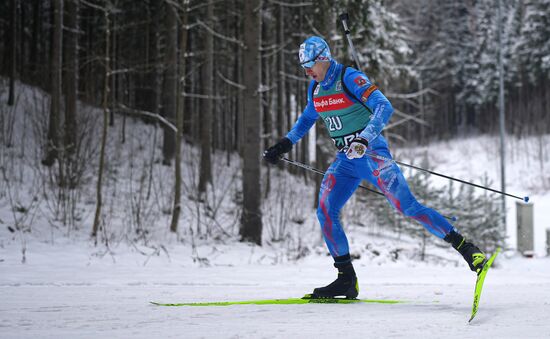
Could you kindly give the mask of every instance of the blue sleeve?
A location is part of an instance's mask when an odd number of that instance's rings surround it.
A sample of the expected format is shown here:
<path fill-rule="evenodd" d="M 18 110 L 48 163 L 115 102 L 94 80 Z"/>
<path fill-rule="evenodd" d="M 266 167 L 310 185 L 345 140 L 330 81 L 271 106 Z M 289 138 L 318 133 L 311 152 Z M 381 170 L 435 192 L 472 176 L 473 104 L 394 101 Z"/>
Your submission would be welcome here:
<path fill-rule="evenodd" d="M 307 104 L 304 110 L 292 128 L 288 133 L 286 137 L 291 140 L 293 144 L 299 141 L 309 130 L 315 123 L 319 116 L 314 107 L 313 101 L 311 95 L 313 86 L 316 81 L 312 81 L 308 87 L 307 98 Z"/>
<path fill-rule="evenodd" d="M 381 91 L 377 89 L 372 92 L 367 91 L 372 84 L 366 75 L 359 71 L 352 68 L 347 68 L 344 80 L 347 87 L 356 97 L 368 106 L 373 114 L 370 121 L 363 131 L 360 134 L 361 137 L 366 139 L 369 144 L 375 139 L 376 139 L 391 118 L 394 110 L 388 99 L 383 95 Z"/>

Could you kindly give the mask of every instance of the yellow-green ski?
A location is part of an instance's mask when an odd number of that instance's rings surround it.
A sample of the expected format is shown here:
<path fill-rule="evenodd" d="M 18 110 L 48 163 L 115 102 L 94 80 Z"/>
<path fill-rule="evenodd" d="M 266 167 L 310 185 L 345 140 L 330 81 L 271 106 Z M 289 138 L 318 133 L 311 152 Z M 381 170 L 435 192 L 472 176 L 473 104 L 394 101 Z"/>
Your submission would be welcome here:
<path fill-rule="evenodd" d="M 371 303 L 392 304 L 403 303 L 403 301 L 379 299 L 354 299 L 334 298 L 312 299 L 310 295 L 307 295 L 302 298 L 275 299 L 259 300 L 232 301 L 210 302 L 179 303 L 171 303 L 149 302 L 152 304 L 159 306 L 221 306 L 244 305 L 282 305 L 299 304 L 322 303 L 338 303 L 342 304 L 363 303 Z"/>
<path fill-rule="evenodd" d="M 496 257 L 499 253 L 501 249 L 497 248 L 493 255 L 489 259 L 478 274 L 477 277 L 474 293 L 474 298 L 472 312 L 469 322 L 473 320 L 477 313 L 480 299 L 483 285 L 486 275 L 488 271 Z"/>

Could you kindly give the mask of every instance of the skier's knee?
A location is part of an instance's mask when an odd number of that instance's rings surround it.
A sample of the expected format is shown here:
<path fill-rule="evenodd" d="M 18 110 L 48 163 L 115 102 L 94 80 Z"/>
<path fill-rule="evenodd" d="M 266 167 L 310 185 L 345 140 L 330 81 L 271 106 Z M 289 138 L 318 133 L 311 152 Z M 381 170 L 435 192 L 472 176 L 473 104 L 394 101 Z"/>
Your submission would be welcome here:
<path fill-rule="evenodd" d="M 328 218 L 331 222 L 337 222 L 339 217 L 339 211 L 337 211 L 325 205 L 321 204 L 320 203 L 317 209 L 317 217 L 322 227 L 324 225 Z"/>
<path fill-rule="evenodd" d="M 416 201 L 415 201 L 402 210 L 402 212 L 405 216 L 409 217 L 413 217 L 419 215 L 422 210 L 426 208 L 425 207 Z"/>

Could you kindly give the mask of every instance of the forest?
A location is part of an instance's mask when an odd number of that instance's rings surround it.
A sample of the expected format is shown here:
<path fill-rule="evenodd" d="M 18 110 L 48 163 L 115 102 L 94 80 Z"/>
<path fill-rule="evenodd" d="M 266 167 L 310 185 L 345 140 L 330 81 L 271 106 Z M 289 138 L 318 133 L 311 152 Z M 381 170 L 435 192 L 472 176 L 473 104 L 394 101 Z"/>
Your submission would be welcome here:
<path fill-rule="evenodd" d="M 320 177 L 293 167 L 269 167 L 261 160 L 262 151 L 286 134 L 306 105 L 308 80 L 298 62 L 298 45 L 312 34 L 323 37 L 330 44 L 332 54 L 341 64 L 354 65 L 339 16 L 343 12 L 349 13 L 351 34 L 362 69 L 390 100 L 396 111 L 383 133 L 394 148 L 479 135 L 496 135 L 499 130 L 499 59 L 502 55 L 507 134 L 520 138 L 549 134 L 550 128 L 550 0 L 385 1 L 381 0 L 295 1 L 263 0 L 144 0 L 9 0 L 0 2 L 0 65 L 2 98 L 0 124 L 1 171 L 0 196 L 4 203 L 27 212 L 37 208 L 38 200 L 47 200 L 50 222 L 70 232 L 82 228 L 97 241 L 107 242 L 113 202 L 119 180 L 129 177 L 140 184 L 129 191 L 126 222 L 130 226 L 132 238 L 147 239 L 151 224 L 162 219 L 163 227 L 183 237 L 231 233 L 243 240 L 262 245 L 263 225 L 270 225 L 271 240 L 283 237 L 285 218 L 301 223 L 301 215 L 284 212 L 287 193 L 280 193 L 280 179 L 289 173 L 320 185 Z M 332 160 L 334 151 L 323 126 L 319 124 L 294 149 L 289 157 L 325 170 Z M 26 86 L 41 90 L 47 100 L 36 97 L 27 117 L 18 116 Z M 19 184 L 30 178 L 37 181 L 36 190 L 17 203 L 13 196 Z M 485 202 L 492 221 L 498 229 L 499 215 L 493 197 Z M 417 184 L 430 192 L 423 176 L 416 177 Z M 278 201 L 277 216 L 268 210 L 274 199 Z M 220 217 L 222 207 L 238 211 Z M 15 217 L 23 226 L 32 222 L 22 217 Z M 140 142 L 139 146 L 128 143 L 132 135 Z M 382 222 L 396 225 L 401 222 L 391 218 Z M 35 175 L 22 175 L 22 166 Z M 234 232 L 226 230 L 228 224 L 235 225 Z M 232 192 L 227 203 L 224 193 Z"/>

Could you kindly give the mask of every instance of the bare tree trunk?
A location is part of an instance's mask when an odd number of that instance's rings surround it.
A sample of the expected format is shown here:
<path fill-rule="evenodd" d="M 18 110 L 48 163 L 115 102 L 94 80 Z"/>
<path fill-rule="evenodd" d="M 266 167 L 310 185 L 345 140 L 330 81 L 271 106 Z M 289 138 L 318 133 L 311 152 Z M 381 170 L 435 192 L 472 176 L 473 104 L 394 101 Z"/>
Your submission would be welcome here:
<path fill-rule="evenodd" d="M 67 160 L 69 165 L 72 163 L 76 145 L 77 135 L 76 115 L 77 107 L 78 70 L 78 57 L 77 53 L 78 45 L 78 14 L 79 0 L 67 0 L 66 5 L 66 23 L 64 51 L 65 59 L 65 72 L 64 77 L 65 97 L 64 144 L 67 155 Z"/>
<path fill-rule="evenodd" d="M 292 112 L 293 106 L 291 100 L 292 94 L 295 93 L 293 87 L 293 82 L 289 79 L 285 86 L 285 90 L 284 94 L 286 103 L 285 113 L 286 121 L 286 127 L 287 125 L 289 130 L 293 124 Z M 291 158 L 296 159 L 295 155 L 298 151 L 298 147 L 293 147 L 291 151 L 287 154 Z M 289 173 L 295 174 L 298 173 L 298 167 L 294 166 L 287 167 Z M 282 167 L 282 162 L 280 162 L 280 163 Z"/>
<path fill-rule="evenodd" d="M 192 140 L 195 141 L 200 139 L 200 124 L 198 110 L 197 99 L 193 97 L 188 98 L 189 106 L 189 117 L 190 135 Z M 189 76 L 191 79 L 189 86 L 191 93 L 197 93 L 200 80 L 197 76 L 198 72 L 194 71 L 189 74 Z M 199 44 L 197 40 L 196 34 L 189 33 L 188 40 L 189 50 L 193 51 L 199 49 Z M 200 67 L 200 63 L 194 58 L 189 58 L 189 70 L 195 70 Z"/>
<path fill-rule="evenodd" d="M 23 1 L 19 7 L 20 11 L 19 19 L 20 17 L 19 25 L 20 29 L 18 31 L 18 35 L 17 39 L 19 43 L 18 58 L 19 56 L 19 78 L 23 80 L 23 81 L 27 80 L 28 71 L 28 67 L 26 61 L 26 51 L 25 47 L 26 43 L 26 14 L 27 16 L 26 5 Z"/>
<path fill-rule="evenodd" d="M 162 25 L 161 21 L 165 19 L 161 17 L 162 13 L 162 2 L 158 1 L 153 3 L 155 8 L 154 21 L 154 60 L 153 73 L 154 82 L 153 87 L 154 107 L 153 112 L 157 113 L 161 113 L 162 98 L 161 100 L 162 92 L 161 94 L 162 86 L 162 64 L 160 61 L 162 56 L 161 51 L 161 39 Z"/>
<path fill-rule="evenodd" d="M 284 16 L 284 8 L 281 4 L 278 8 L 279 17 L 277 21 L 277 39 L 280 50 L 277 57 L 277 70 L 278 72 L 277 77 L 278 81 L 277 86 L 277 116 L 276 120 L 277 130 L 277 138 L 281 138 L 285 132 L 285 114 L 287 107 L 285 98 L 286 100 L 286 80 L 282 73 L 285 71 L 285 57 L 284 52 L 285 48 L 283 47 L 285 43 L 284 24 L 285 21 Z"/>
<path fill-rule="evenodd" d="M 205 193 L 207 184 L 212 182 L 211 156 L 212 146 L 211 147 L 212 139 L 212 115 L 213 107 L 211 98 L 205 98 L 203 105 L 204 109 L 202 112 L 201 135 L 201 159 L 200 164 L 199 191 L 200 195 Z M 210 32 L 206 32 L 206 62 L 203 68 L 204 73 L 202 77 L 204 90 L 207 97 L 213 96 L 213 60 L 214 56 L 213 51 L 213 36 Z M 207 9 L 207 23 L 212 29 L 214 24 L 213 15 L 213 3 L 209 1 Z"/>
<path fill-rule="evenodd" d="M 246 88 L 244 95 L 244 133 L 243 156 L 243 209 L 240 232 L 243 241 L 249 241 L 261 245 L 262 237 L 261 190 L 260 152 L 261 142 L 260 134 L 261 130 L 260 114 L 258 114 L 260 107 L 260 96 L 258 92 L 259 84 L 259 67 L 260 25 L 259 0 L 244 1 L 244 40 L 246 48 L 243 54 L 243 62 L 244 84 Z"/>
<path fill-rule="evenodd" d="M 62 41 L 63 11 L 63 0 L 53 0 L 54 20 L 54 24 L 52 44 L 52 52 L 50 93 L 51 97 L 50 102 L 50 112 L 45 157 L 41 163 L 46 166 L 52 166 L 58 155 L 57 153 L 59 145 L 59 130 L 60 114 L 61 92 Z"/>
<path fill-rule="evenodd" d="M 39 58 L 38 54 L 42 53 L 42 49 L 38 47 L 42 44 L 41 38 L 42 34 L 42 26 L 41 13 L 42 11 L 41 0 L 34 0 L 33 7 L 33 20 L 32 37 L 31 41 L 29 61 L 30 61 L 30 73 L 33 83 L 40 83 L 40 81 L 37 81 L 38 75 L 39 65 Z"/>
<path fill-rule="evenodd" d="M 263 91 L 260 96 L 262 111 L 263 126 L 262 136 L 261 149 L 267 149 L 273 142 L 273 134 L 272 117 L 272 96 L 270 91 Z M 272 87 L 272 75 L 277 73 L 272 68 L 277 61 L 277 57 L 275 55 L 275 62 L 272 62 L 272 57 L 268 54 L 260 57 L 261 76 L 260 83 L 267 87 Z M 261 40 L 265 46 L 272 46 L 277 43 L 277 36 L 274 37 L 270 30 L 273 28 L 267 20 L 261 22 Z M 270 166 L 267 166 L 266 176 L 263 179 L 265 184 L 264 191 L 264 196 L 268 197 L 271 187 L 271 170 Z"/>
<path fill-rule="evenodd" d="M 245 91 L 239 91 L 236 97 L 236 101 L 235 108 L 236 106 L 235 127 L 235 132 L 234 139 L 236 144 L 235 148 L 241 157 L 243 156 L 244 132 L 244 101 Z M 236 54 L 234 73 L 238 83 L 243 84 L 243 74 L 242 70 L 243 60 L 243 53 L 242 49 L 235 45 L 235 56 Z M 244 25 L 243 20 L 237 20 L 237 24 L 235 26 L 235 36 L 240 38 L 241 34 L 244 30 L 242 26 Z M 233 0 L 233 7 L 237 6 L 237 1 Z"/>
<path fill-rule="evenodd" d="M 83 60 L 90 60 L 97 57 L 95 51 L 93 47 L 92 38 L 92 33 L 95 26 L 92 22 L 92 20 L 86 18 L 86 15 L 92 10 L 84 6 L 83 9 L 83 18 L 85 18 L 82 23 L 82 27 L 84 31 L 85 38 L 83 44 L 83 49 L 85 54 L 83 56 Z M 93 68 L 94 66 L 92 62 L 84 62 L 83 65 L 82 79 L 83 89 L 84 93 L 83 94 L 84 99 L 88 102 L 93 102 L 94 96 L 92 92 L 92 88 L 96 81 L 93 76 L 94 73 Z M 37 70 L 40 72 L 40 69 Z"/>
<path fill-rule="evenodd" d="M 186 0 L 181 0 L 183 9 L 181 17 L 181 33 L 179 38 L 180 46 L 180 58 L 178 74 L 179 74 L 179 90 L 176 91 L 177 99 L 176 124 L 177 128 L 175 150 L 175 177 L 174 200 L 170 230 L 177 233 L 179 217 L 181 212 L 181 187 L 182 183 L 181 168 L 181 148 L 183 128 L 184 106 L 184 98 L 183 93 L 184 83 L 183 79 L 186 71 L 185 64 L 185 53 L 187 49 L 187 6 L 188 4 Z"/>
<path fill-rule="evenodd" d="M 296 101 L 299 108 L 297 111 L 297 114 L 301 114 L 305 105 L 307 105 L 308 94 L 307 91 L 309 82 L 296 81 L 297 94 L 298 98 Z M 313 142 L 315 145 L 316 139 L 310 140 L 309 134 L 306 134 L 300 142 L 302 143 L 304 152 L 304 156 L 303 163 L 307 163 L 314 159 L 309 159 L 309 148 L 310 142 Z M 310 171 L 303 171 L 306 182 L 307 182 L 309 177 Z M 298 27 L 298 31 L 302 32 L 302 20 L 299 20 Z M 304 70 L 300 69 L 295 72 L 297 76 L 303 75 L 303 71 Z M 300 8 L 298 17 L 302 17 L 303 10 L 304 9 Z M 317 203 L 317 198 L 313 200 Z M 312 128 L 316 128 L 315 126 Z M 317 197 L 317 194 L 315 196 Z"/>
<path fill-rule="evenodd" d="M 110 41 L 110 56 L 111 66 L 110 66 L 112 70 L 117 70 L 118 67 L 117 62 L 118 28 L 117 27 L 118 22 L 117 18 L 117 14 L 115 11 L 112 15 L 110 20 L 112 25 Z M 118 75 L 119 74 L 115 73 L 110 75 L 110 97 L 109 122 L 110 127 L 114 126 L 114 122 L 115 104 L 117 100 L 117 87 L 116 87 Z M 115 2 L 114 6 L 116 7 L 117 3 Z"/>
<path fill-rule="evenodd" d="M 16 46 L 16 30 L 17 8 L 17 0 L 10 0 L 11 7 L 10 22 L 10 47 L 11 51 L 10 56 L 10 73 L 9 90 L 8 105 L 10 106 L 14 105 L 15 101 L 15 88 L 16 66 L 17 49 Z"/>
<path fill-rule="evenodd" d="M 296 81 L 296 89 L 297 87 L 296 94 L 296 111 L 299 116 L 302 112 L 304 103 L 307 102 L 307 86 L 304 86 L 304 83 L 300 81 Z M 309 163 L 310 159 L 309 158 L 309 146 L 310 140 L 309 133 L 306 133 L 300 142 L 301 144 L 301 162 L 305 163 Z M 311 172 L 306 171 L 302 171 L 306 184 L 308 181 L 308 174 Z"/>
<path fill-rule="evenodd" d="M 178 43 L 177 38 L 177 15 L 176 10 L 170 3 L 165 2 L 166 43 L 164 77 L 163 104 L 162 108 L 164 117 L 173 124 L 176 113 L 177 89 L 177 47 Z M 169 166 L 175 154 L 176 139 L 175 132 L 167 126 L 163 126 L 164 133 L 163 144 L 163 164 Z M 178 131 L 181 127 L 177 126 Z"/>
<path fill-rule="evenodd" d="M 229 84 L 225 82 L 224 89 L 225 95 L 229 96 L 227 103 L 223 107 L 223 122 L 222 126 L 223 140 L 222 138 L 223 145 L 223 149 L 226 154 L 226 166 L 230 166 L 231 162 L 231 155 L 232 147 L 231 137 L 232 133 L 231 131 L 232 121 L 231 116 L 233 112 L 233 107 L 234 97 L 231 93 L 231 88 Z M 230 35 L 231 29 L 234 25 L 232 21 L 228 17 L 225 23 L 225 31 Z M 229 74 L 232 66 L 231 62 L 226 62 L 225 74 Z M 226 50 L 229 54 L 231 48 L 230 44 L 226 44 Z"/>
<path fill-rule="evenodd" d="M 110 52 L 110 39 L 111 35 L 110 28 L 110 22 L 108 9 L 104 9 L 105 29 L 106 29 L 105 36 L 105 58 L 104 62 L 105 66 L 105 73 L 104 84 L 103 101 L 102 105 L 103 109 L 103 126 L 101 142 L 100 157 L 98 173 L 98 178 L 96 194 L 96 207 L 93 226 L 91 235 L 95 240 L 96 245 L 97 243 L 97 234 L 101 221 L 102 195 L 102 188 L 104 168 L 105 158 L 105 151 L 108 127 L 109 119 L 109 96 L 110 90 L 109 86 L 111 69 L 110 68 L 110 62 L 109 58 Z"/>

